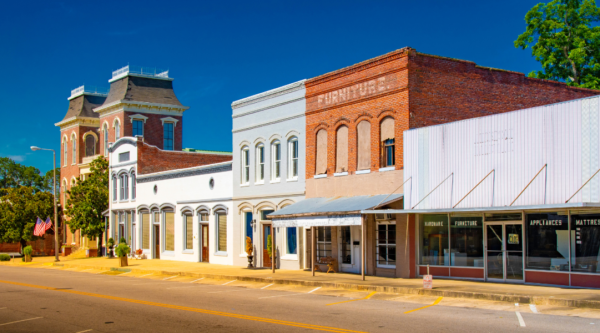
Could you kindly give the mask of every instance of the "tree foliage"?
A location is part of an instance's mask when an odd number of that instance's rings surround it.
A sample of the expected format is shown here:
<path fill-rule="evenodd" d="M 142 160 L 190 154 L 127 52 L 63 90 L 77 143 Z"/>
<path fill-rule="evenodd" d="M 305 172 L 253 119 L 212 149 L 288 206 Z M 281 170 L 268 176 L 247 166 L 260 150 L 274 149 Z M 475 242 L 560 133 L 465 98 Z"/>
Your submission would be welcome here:
<path fill-rule="evenodd" d="M 52 193 L 37 190 L 33 187 L 29 186 L 22 186 L 14 188 L 7 188 L 4 196 L 0 197 L 0 241 L 10 243 L 19 242 L 23 248 L 27 241 L 33 241 L 40 238 L 33 235 L 34 226 L 38 216 L 44 221 L 48 216 L 54 221 L 54 206 Z M 46 234 L 53 234 L 52 229 L 49 229 Z M 57 225 L 54 222 L 53 226 Z"/>
<path fill-rule="evenodd" d="M 7 193 L 7 189 L 25 186 L 33 188 L 35 192 L 40 191 L 45 191 L 52 192 L 53 188 L 52 186 L 53 170 L 49 170 L 45 175 L 41 175 L 40 170 L 32 166 L 27 166 L 20 164 L 9 158 L 5 157 L 0 157 L 0 196 L 1 196 Z M 60 184 L 60 168 L 57 168 L 55 181 L 57 185 L 57 194 Z"/>
<path fill-rule="evenodd" d="M 91 173 L 84 181 L 79 181 L 67 192 L 68 197 L 65 209 L 65 215 L 70 219 L 66 222 L 72 231 L 79 229 L 82 235 L 89 237 L 100 237 L 104 230 L 104 218 L 102 214 L 108 207 L 109 197 L 108 184 L 109 186 L 108 171 L 108 163 L 103 157 L 99 157 L 90 163 L 90 169 Z"/>
<path fill-rule="evenodd" d="M 568 85 L 594 89 L 600 89 L 600 28 L 598 24 L 600 20 L 600 11 L 594 0 L 555 0 L 546 4 L 542 3 L 536 5 L 526 14 L 525 19 L 527 26 L 526 31 L 520 35 L 514 43 L 515 47 L 525 49 L 531 46 L 532 54 L 542 65 L 542 71 L 532 71 L 528 76 L 543 79 L 547 79 L 566 82 Z"/>

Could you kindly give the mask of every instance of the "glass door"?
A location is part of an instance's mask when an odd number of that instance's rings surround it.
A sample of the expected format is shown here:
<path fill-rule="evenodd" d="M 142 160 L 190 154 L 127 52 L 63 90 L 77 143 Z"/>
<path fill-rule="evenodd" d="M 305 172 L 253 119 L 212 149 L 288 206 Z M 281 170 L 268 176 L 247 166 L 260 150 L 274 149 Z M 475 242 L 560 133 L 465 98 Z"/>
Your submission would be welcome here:
<path fill-rule="evenodd" d="M 493 223 L 486 224 L 486 274 L 487 280 L 509 282 L 522 282 L 524 278 L 523 273 L 523 228 L 521 223 L 509 222 L 503 223 Z"/>

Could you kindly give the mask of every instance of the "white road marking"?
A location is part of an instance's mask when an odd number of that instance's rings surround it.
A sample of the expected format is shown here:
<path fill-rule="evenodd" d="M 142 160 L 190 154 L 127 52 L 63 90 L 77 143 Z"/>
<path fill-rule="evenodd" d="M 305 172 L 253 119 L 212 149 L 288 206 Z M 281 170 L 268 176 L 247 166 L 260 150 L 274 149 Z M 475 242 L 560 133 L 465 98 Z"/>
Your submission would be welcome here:
<path fill-rule="evenodd" d="M 174 276 L 173 276 L 162 279 L 163 281 L 166 280 L 167 280 L 177 277 L 178 275 Z"/>
<path fill-rule="evenodd" d="M 131 273 L 131 271 L 127 272 L 126 272 L 119 275 L 119 276 Z"/>
<path fill-rule="evenodd" d="M 195 283 L 193 282 L 199 281 L 205 278 L 199 278 L 199 279 L 189 282 L 191 283 Z"/>
<path fill-rule="evenodd" d="M 148 275 L 152 275 L 155 273 L 152 273 L 148 274 L 140 276 L 141 277 L 150 276 Z"/>
<path fill-rule="evenodd" d="M 223 284 L 221 285 L 226 285 L 233 282 L 238 281 L 236 280 L 232 280 L 234 281 L 230 281 Z"/>
<path fill-rule="evenodd" d="M 259 289 L 265 289 L 275 284 L 272 284 L 274 283 L 270 284 Z"/>
<path fill-rule="evenodd" d="M 301 293 L 297 294 L 289 294 L 273 296 L 263 297 L 259 297 L 258 299 L 272 298 L 277 297 L 291 296 L 298 295 L 305 295 L 304 293 Z"/>
<path fill-rule="evenodd" d="M 222 293 L 231 292 L 235 292 L 244 291 L 242 290 L 230 290 L 226 291 L 224 291 L 210 292 L 207 293 Z"/>
<path fill-rule="evenodd" d="M 319 288 L 316 288 L 308 292 L 309 293 L 313 293 L 313 292 L 318 290 L 322 288 L 321 287 L 317 287 Z"/>
<path fill-rule="evenodd" d="M 195 288 L 195 286 L 187 286 L 183 287 L 179 287 L 165 288 L 168 289 L 175 289 L 190 288 Z"/>
<path fill-rule="evenodd" d="M 75 333 L 81 333 L 88 332 L 92 331 L 92 329 L 88 329 L 90 330 L 86 330 L 77 332 Z"/>
<path fill-rule="evenodd" d="M 536 307 L 536 305 L 532 304 L 529 305 L 529 306 L 532 312 L 534 313 L 538 313 L 538 311 Z"/>
<path fill-rule="evenodd" d="M 108 271 L 104 271 L 97 273 L 94 274 L 100 274 L 108 272 L 110 272 L 110 270 L 106 270 Z"/>
<path fill-rule="evenodd" d="M 521 314 L 519 313 L 521 312 L 516 311 L 516 313 L 519 323 L 521 327 L 526 327 L 525 323 Z"/>
<path fill-rule="evenodd" d="M 35 317 L 37 318 L 33 318 L 22 320 L 6 323 L 0 324 L 0 326 L 1 326 L 17 323 L 27 321 L 39 319 L 44 318 L 42 317 Z"/>

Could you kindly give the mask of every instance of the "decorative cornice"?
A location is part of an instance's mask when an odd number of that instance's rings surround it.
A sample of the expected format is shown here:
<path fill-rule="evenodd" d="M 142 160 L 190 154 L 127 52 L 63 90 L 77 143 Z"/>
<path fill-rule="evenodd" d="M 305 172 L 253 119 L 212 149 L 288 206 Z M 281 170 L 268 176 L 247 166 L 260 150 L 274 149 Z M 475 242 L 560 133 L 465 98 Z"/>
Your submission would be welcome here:
<path fill-rule="evenodd" d="M 120 139 L 108 148 L 109 152 L 111 153 L 115 151 L 116 149 L 122 145 L 126 144 L 130 144 L 136 147 L 137 147 L 137 140 L 134 140 L 130 138 L 125 137 Z"/>
<path fill-rule="evenodd" d="M 186 110 L 190 108 L 187 106 L 153 103 L 123 100 L 119 100 L 114 102 L 94 108 L 93 111 L 103 116 L 110 114 L 114 111 L 122 111 L 157 114 L 176 114 L 181 115 Z"/>
<path fill-rule="evenodd" d="M 232 167 L 231 163 L 226 164 L 228 165 L 223 165 L 211 168 L 205 168 L 193 170 L 184 170 L 186 171 L 177 170 L 169 173 L 165 173 L 157 175 L 145 176 L 139 176 L 135 179 L 137 183 L 146 183 L 156 181 L 188 177 L 200 175 L 210 174 L 222 172 L 232 171 Z"/>
<path fill-rule="evenodd" d="M 55 123 L 55 126 L 60 127 L 62 131 L 63 130 L 75 125 L 83 125 L 91 127 L 99 127 L 100 122 L 99 118 L 91 117 L 83 117 L 75 116 L 70 118 L 62 120 L 62 121 Z"/>
<path fill-rule="evenodd" d="M 304 89 L 304 84 L 306 80 L 305 79 L 281 87 L 270 90 L 242 99 L 235 101 L 231 104 L 232 109 L 236 109 L 248 105 L 279 96 L 297 91 L 303 89 Z"/>
<path fill-rule="evenodd" d="M 401 49 L 358 63 L 323 75 L 307 80 L 305 84 L 307 88 L 333 80 L 343 76 L 346 76 L 373 67 L 401 58 L 408 55 L 408 52 L 413 48 L 407 47 Z"/>
<path fill-rule="evenodd" d="M 289 104 L 300 101 L 304 101 L 305 97 L 303 96 L 298 98 L 297 98 L 286 101 L 279 103 L 270 105 L 265 107 L 259 108 L 249 111 L 243 113 L 237 114 L 232 115 L 232 118 L 236 118 L 256 113 L 270 109 L 275 108 Z"/>
<path fill-rule="evenodd" d="M 247 127 L 234 130 L 232 130 L 232 133 L 237 133 L 249 130 L 266 126 L 298 118 L 306 116 L 305 115 L 305 113 L 302 113 L 294 115 L 287 117 L 278 119 L 263 123 Z"/>

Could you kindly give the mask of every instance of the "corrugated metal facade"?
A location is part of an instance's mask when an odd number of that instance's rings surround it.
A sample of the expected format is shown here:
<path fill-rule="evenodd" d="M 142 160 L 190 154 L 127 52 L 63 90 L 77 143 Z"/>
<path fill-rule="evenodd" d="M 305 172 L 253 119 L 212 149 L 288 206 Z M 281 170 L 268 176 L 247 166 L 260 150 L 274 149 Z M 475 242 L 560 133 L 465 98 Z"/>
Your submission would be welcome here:
<path fill-rule="evenodd" d="M 440 125 L 404 131 L 404 175 L 405 181 L 412 177 L 405 187 L 405 209 L 443 209 L 452 208 L 488 174 L 493 172 L 455 208 L 509 206 L 546 163 L 546 167 L 512 206 L 565 203 L 600 167 L 600 122 L 599 97 L 593 97 Z M 600 202 L 600 174 L 594 177 L 570 202 Z M 417 205 L 422 199 L 440 183 L 443 183 L 425 199 Z"/>

